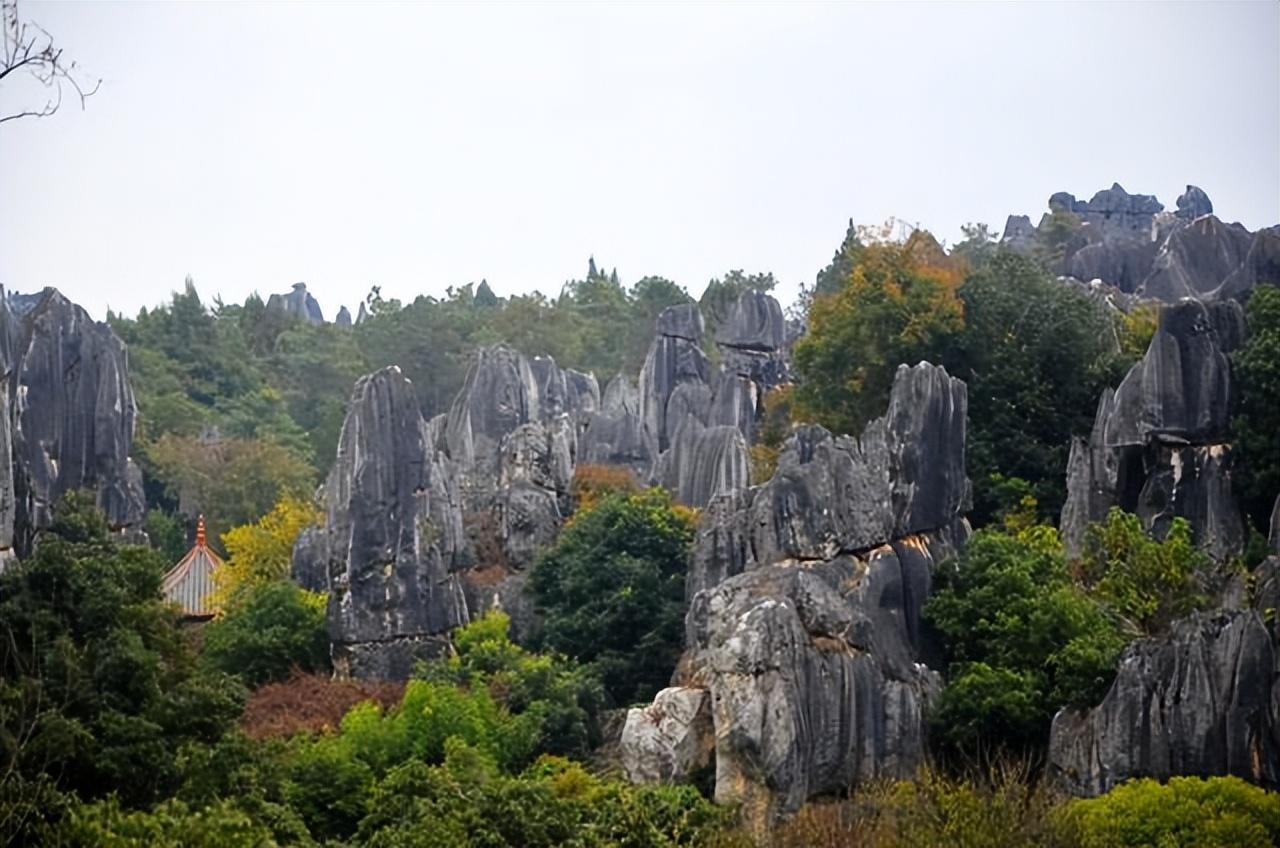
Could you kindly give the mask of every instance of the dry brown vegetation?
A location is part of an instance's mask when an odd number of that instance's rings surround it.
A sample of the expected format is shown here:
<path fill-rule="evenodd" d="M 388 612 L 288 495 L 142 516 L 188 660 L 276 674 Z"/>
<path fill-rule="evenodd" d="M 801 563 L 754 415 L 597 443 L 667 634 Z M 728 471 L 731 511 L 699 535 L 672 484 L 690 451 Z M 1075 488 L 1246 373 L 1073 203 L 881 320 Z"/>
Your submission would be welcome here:
<path fill-rule="evenodd" d="M 264 685 L 249 696 L 241 721 L 241 728 L 251 738 L 260 739 L 289 736 L 300 732 L 315 733 L 338 728 L 344 715 L 355 705 L 367 701 L 374 701 L 387 708 L 400 702 L 404 691 L 404 683 L 338 680 L 322 675 L 297 673 L 286 681 Z"/>

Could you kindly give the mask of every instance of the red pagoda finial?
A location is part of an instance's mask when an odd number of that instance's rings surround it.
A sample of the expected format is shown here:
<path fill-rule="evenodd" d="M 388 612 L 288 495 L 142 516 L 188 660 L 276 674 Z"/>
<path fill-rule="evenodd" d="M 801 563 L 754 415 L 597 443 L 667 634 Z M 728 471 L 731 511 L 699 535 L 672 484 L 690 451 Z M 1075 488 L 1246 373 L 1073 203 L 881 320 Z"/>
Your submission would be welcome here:
<path fill-rule="evenodd" d="M 200 547 L 206 546 L 206 534 L 205 521 L 203 515 L 199 515 L 196 532 L 196 545 Z"/>

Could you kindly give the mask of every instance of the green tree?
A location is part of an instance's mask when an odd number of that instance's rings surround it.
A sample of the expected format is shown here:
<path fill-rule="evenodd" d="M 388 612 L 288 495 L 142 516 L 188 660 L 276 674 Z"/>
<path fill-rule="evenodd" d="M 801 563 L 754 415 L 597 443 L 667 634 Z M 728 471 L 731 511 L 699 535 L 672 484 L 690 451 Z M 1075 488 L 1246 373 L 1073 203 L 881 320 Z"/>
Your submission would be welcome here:
<path fill-rule="evenodd" d="M 1125 621 L 1132 635 L 1159 633 L 1175 619 L 1186 615 L 1205 604 L 1208 600 L 1203 583 L 1211 568 L 1211 560 L 1193 544 L 1191 529 L 1185 519 L 1174 518 L 1163 539 L 1157 541 L 1146 533 L 1139 517 L 1113 507 L 1104 521 L 1091 525 L 1088 531 L 1086 551 L 1080 567 L 1094 594 Z"/>
<path fill-rule="evenodd" d="M 603 704 L 603 691 L 598 681 L 583 668 L 565 657 L 532 653 L 510 641 L 509 618 L 504 613 L 493 611 L 451 633 L 456 653 L 448 659 L 424 664 L 419 674 L 425 678 L 467 688 L 484 687 L 494 694 L 500 704 L 513 715 L 532 715 L 537 723 L 537 752 L 585 757 L 600 741 L 598 714 Z"/>
<path fill-rule="evenodd" d="M 52 527 L 40 534 L 32 556 L 0 572 L 0 716 L 0 781 L 6 784 L 0 796 L 9 794 L 9 781 L 49 785 L 87 799 L 114 793 L 127 805 L 149 804 L 171 792 L 178 776 L 176 753 L 187 741 L 215 741 L 239 715 L 244 692 L 234 679 L 220 674 L 197 675 L 195 658 L 178 628 L 175 609 L 159 597 L 160 580 L 168 565 L 149 547 L 119 545 L 110 534 L 91 494 L 72 492 L 59 504 Z"/>
<path fill-rule="evenodd" d="M 1059 536 L 1052 527 L 1037 525 L 1023 529 L 987 528 L 976 532 L 952 565 L 939 571 L 937 590 L 923 613 L 945 637 L 950 679 L 932 723 L 938 736 L 948 747 L 970 751 L 983 744 L 1020 750 L 1038 749 L 1046 744 L 1049 723 L 1057 709 L 1066 704 L 1093 705 L 1105 694 L 1124 641 L 1115 622 L 1100 605 L 1072 582 Z"/>
<path fill-rule="evenodd" d="M 681 648 L 684 605 L 684 577 L 693 536 L 692 511 L 676 506 L 668 493 L 658 488 L 637 493 L 609 495 L 592 508 L 577 512 L 565 528 L 554 546 L 536 562 L 529 583 L 543 616 L 540 645 L 590 664 L 597 670 L 609 696 L 618 704 L 647 700 L 668 681 Z"/>
<path fill-rule="evenodd" d="M 163 483 L 170 497 L 189 514 L 201 513 L 205 515 L 210 538 L 217 539 L 227 528 L 256 522 L 284 497 L 308 498 L 314 489 L 316 473 L 314 467 L 287 448 L 271 440 L 230 438 L 213 440 L 165 435 L 150 447 L 150 455 L 157 479 Z"/>
<path fill-rule="evenodd" d="M 903 242 L 881 241 L 864 246 L 858 253 L 858 261 L 838 292 L 816 298 L 810 308 L 808 333 L 795 344 L 795 369 L 799 378 L 794 400 L 801 416 L 841 433 L 859 433 L 867 421 L 884 411 L 897 365 L 927 359 L 940 362 L 950 340 L 964 325 L 964 308 L 956 293 L 964 272 L 963 262 L 950 259 L 927 231 L 916 231 Z"/>
<path fill-rule="evenodd" d="M 286 580 L 243 584 L 221 615 L 206 626 L 204 644 L 204 658 L 210 667 L 239 677 L 250 687 L 287 678 L 293 671 L 320 672 L 329 669 L 329 643 L 326 619 L 326 594 L 306 591 Z"/>
<path fill-rule="evenodd" d="M 1280 491 L 1280 406 L 1280 394 L 1280 281 L 1271 281 L 1277 285 L 1260 285 L 1252 292 L 1246 311 L 1250 335 L 1244 346 L 1232 355 L 1233 375 L 1236 388 L 1237 406 L 1233 423 L 1240 458 L 1239 487 L 1246 513 L 1254 527 L 1266 532 L 1275 500 Z"/>
<path fill-rule="evenodd" d="M 953 337 L 941 360 L 952 374 L 966 380 L 969 405 L 967 455 L 970 476 L 974 483 L 974 519 L 979 525 L 989 522 L 998 508 L 996 475 L 1028 481 L 1045 519 L 1056 519 L 1065 498 L 1064 474 L 1072 435 L 1086 435 L 1092 426 L 1097 399 L 1106 386 L 1117 383 L 1132 358 L 1118 355 L 1114 320 L 1087 296 L 1053 278 L 1034 261 L 1008 251 L 999 251 L 966 278 L 958 291 L 965 315 L 963 330 Z"/>

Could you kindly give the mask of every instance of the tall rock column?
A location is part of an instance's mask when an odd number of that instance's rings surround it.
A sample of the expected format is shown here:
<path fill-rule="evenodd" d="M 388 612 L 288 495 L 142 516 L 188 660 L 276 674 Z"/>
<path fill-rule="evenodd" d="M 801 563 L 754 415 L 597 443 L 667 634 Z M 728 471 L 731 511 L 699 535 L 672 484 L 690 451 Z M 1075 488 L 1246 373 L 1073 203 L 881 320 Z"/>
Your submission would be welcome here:
<path fill-rule="evenodd" d="M 50 288 L 21 319 L 20 339 L 7 353 L 10 433 L 0 433 L 0 450 L 10 440 L 12 452 L 12 543 L 20 554 L 28 550 L 36 531 L 50 523 L 54 506 L 65 493 L 76 488 L 93 490 L 111 528 L 123 533 L 140 533 L 145 511 L 141 474 L 131 457 L 136 412 L 125 345 L 106 324 L 93 321 L 85 311 Z M 0 347 L 8 348 L 18 324 L 6 305 L 0 319 L 6 339 Z M 0 479 L 0 510 L 4 510 L 11 478 Z M 8 518 L 0 519 L 0 538 L 7 530 Z"/>
<path fill-rule="evenodd" d="M 325 525 L 322 544 L 308 536 L 308 545 L 319 547 L 326 562 L 330 596 L 328 613 L 334 663 L 340 675 L 404 680 L 417 659 L 437 655 L 447 647 L 447 631 L 468 621 L 467 602 L 456 572 L 460 566 L 457 555 L 464 545 L 461 499 L 446 458 L 433 449 L 410 382 L 396 367 L 388 367 L 358 380 L 341 433 L 336 460 L 324 488 Z"/>

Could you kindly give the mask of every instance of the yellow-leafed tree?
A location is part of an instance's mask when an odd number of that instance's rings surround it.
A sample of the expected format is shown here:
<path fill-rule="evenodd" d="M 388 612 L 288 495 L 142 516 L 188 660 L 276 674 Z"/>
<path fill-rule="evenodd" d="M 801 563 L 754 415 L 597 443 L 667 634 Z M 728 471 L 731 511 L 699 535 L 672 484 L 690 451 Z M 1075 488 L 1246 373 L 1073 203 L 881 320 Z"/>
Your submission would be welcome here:
<path fill-rule="evenodd" d="M 293 547 L 301 531 L 319 520 L 322 514 L 313 503 L 293 496 L 286 496 L 258 521 L 233 528 L 222 535 L 222 541 L 229 555 L 226 564 L 214 573 L 217 586 L 216 599 L 218 606 L 225 607 L 241 594 L 266 583 L 284 579 L 288 576 Z"/>

